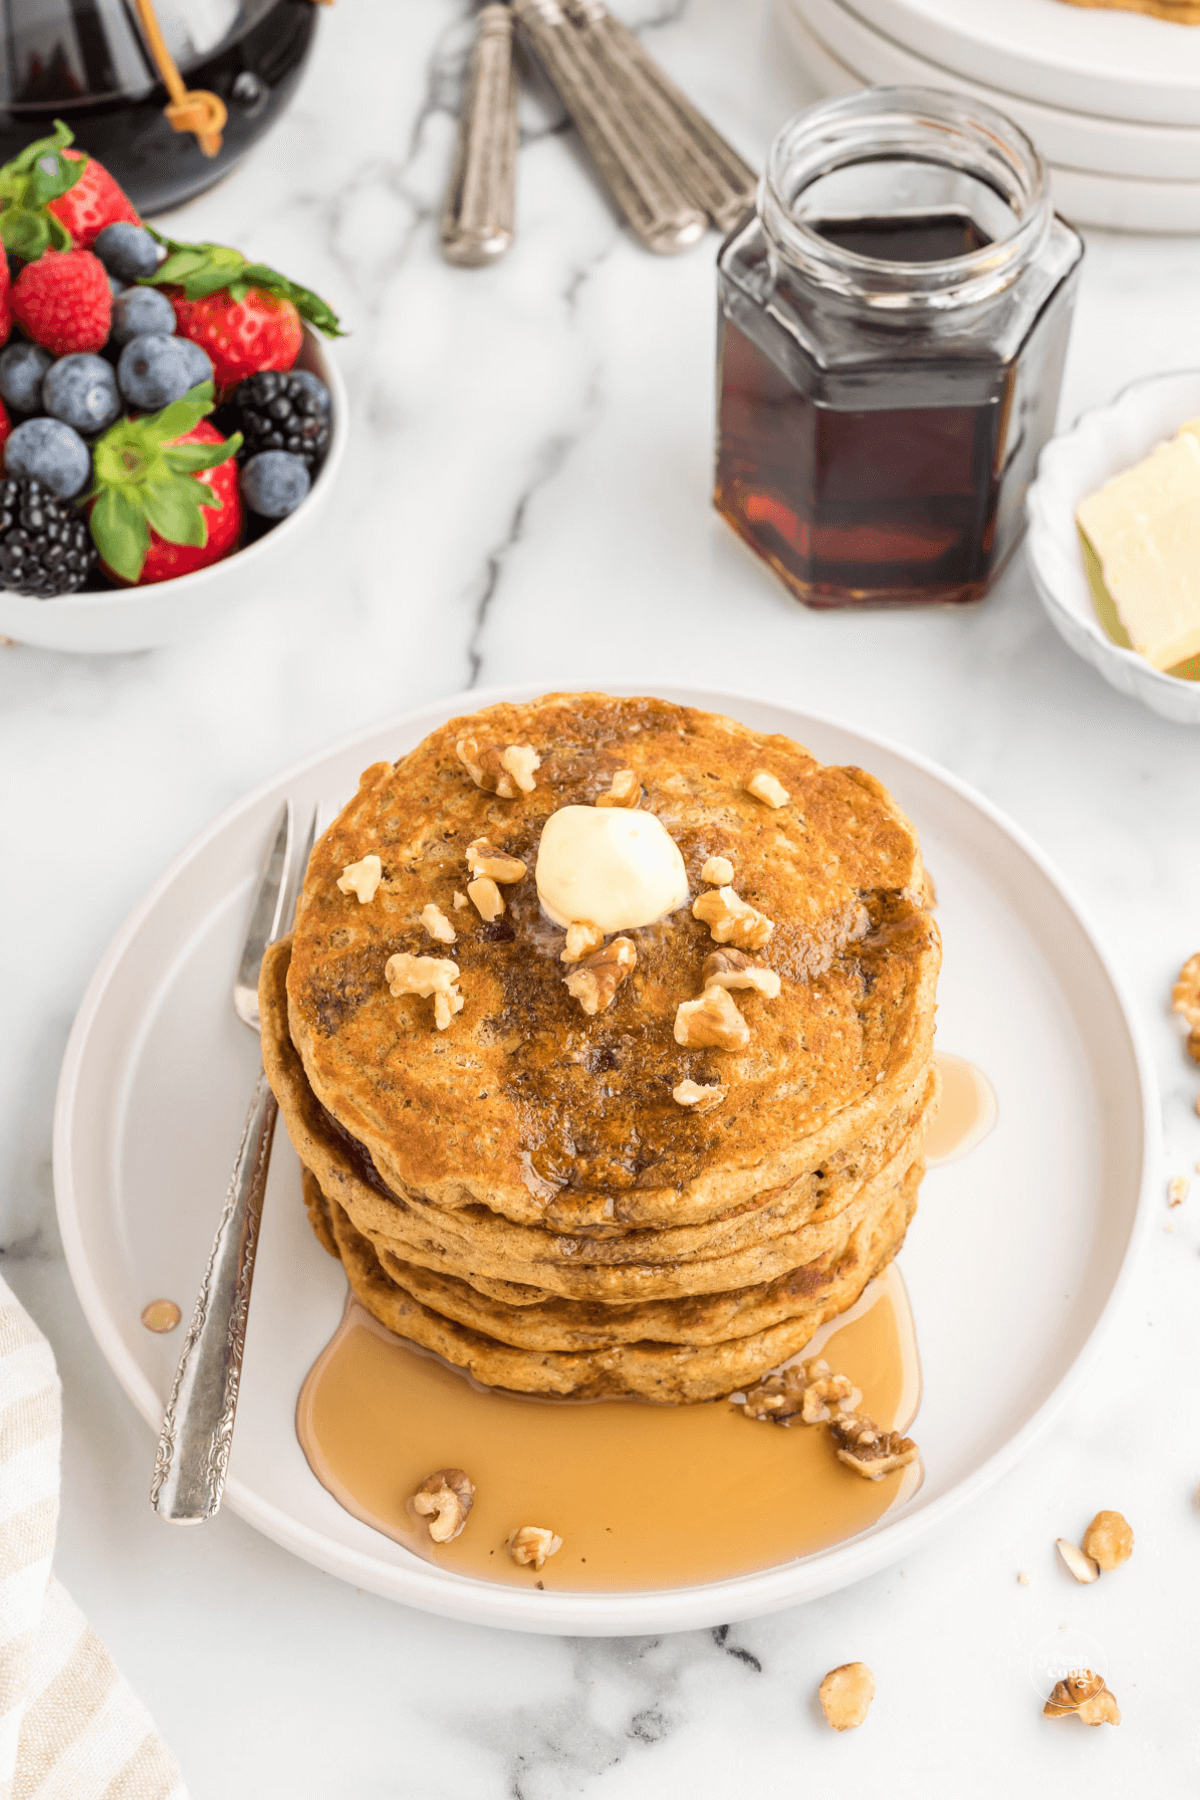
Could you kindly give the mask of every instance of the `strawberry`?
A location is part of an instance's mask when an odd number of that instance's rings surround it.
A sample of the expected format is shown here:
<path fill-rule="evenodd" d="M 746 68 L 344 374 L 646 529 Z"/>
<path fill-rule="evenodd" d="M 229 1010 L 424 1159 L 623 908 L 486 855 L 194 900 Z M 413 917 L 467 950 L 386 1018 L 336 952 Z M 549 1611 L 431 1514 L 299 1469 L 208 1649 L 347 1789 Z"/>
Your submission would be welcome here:
<path fill-rule="evenodd" d="M 67 161 L 84 163 L 83 173 L 65 193 L 47 203 L 47 208 L 68 230 L 77 249 L 89 249 L 99 232 L 112 223 L 123 221 L 141 225 L 140 217 L 114 178 L 98 161 L 77 150 L 65 149 L 63 154 Z"/>
<path fill-rule="evenodd" d="M 10 291 L 11 280 L 6 257 L 0 253 L 0 346 L 6 342 L 11 332 L 12 324 L 12 315 Z"/>
<path fill-rule="evenodd" d="M 323 300 L 265 265 L 249 263 L 239 252 L 216 244 L 186 245 L 162 238 L 170 254 L 145 284 L 163 286 L 171 299 L 176 316 L 178 334 L 198 344 L 210 357 L 218 390 L 230 390 L 243 379 L 262 370 L 288 370 L 293 366 L 303 341 L 303 320 L 308 320 L 330 338 L 342 335 L 337 317 Z"/>
<path fill-rule="evenodd" d="M 90 504 L 90 528 L 107 573 L 122 585 L 141 585 L 167 580 L 207 567 L 233 552 L 239 543 L 242 521 L 236 453 L 242 443 L 240 433 L 226 440 L 206 419 L 213 409 L 213 385 L 207 381 L 157 413 L 116 422 L 96 443 L 93 453 L 93 482 L 85 497 Z"/>
<path fill-rule="evenodd" d="M 10 417 L 4 403 L 0 400 L 0 466 L 2 466 L 3 454 L 3 447 L 13 430 Z"/>
<path fill-rule="evenodd" d="M 112 296 L 105 268 L 92 252 L 46 250 L 37 261 L 25 264 L 11 292 L 12 313 L 25 334 L 57 357 L 78 352 L 97 352 L 106 344 L 111 326 Z"/>

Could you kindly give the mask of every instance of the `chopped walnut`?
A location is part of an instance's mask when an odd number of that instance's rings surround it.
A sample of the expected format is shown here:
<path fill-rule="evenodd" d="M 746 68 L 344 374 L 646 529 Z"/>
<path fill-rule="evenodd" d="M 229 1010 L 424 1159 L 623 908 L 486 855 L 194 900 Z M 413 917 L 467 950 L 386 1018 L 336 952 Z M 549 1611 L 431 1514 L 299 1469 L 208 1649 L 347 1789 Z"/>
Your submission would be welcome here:
<path fill-rule="evenodd" d="M 607 1009 L 620 986 L 637 963 L 637 949 L 628 937 L 616 937 L 603 949 L 581 961 L 566 978 L 567 991 L 579 1001 L 584 1013 L 593 1016 Z"/>
<path fill-rule="evenodd" d="M 456 940 L 456 933 L 454 927 L 440 907 L 433 903 L 429 903 L 421 911 L 421 923 L 425 930 L 434 940 L 446 944 L 453 944 Z"/>
<path fill-rule="evenodd" d="M 1082 1583 L 1091 1583 L 1099 1578 L 1099 1567 L 1093 1559 L 1068 1540 L 1061 1537 L 1056 1540 L 1056 1546 L 1065 1565 L 1076 1580 Z"/>
<path fill-rule="evenodd" d="M 716 950 L 707 957 L 703 966 L 704 988 L 718 986 L 727 989 L 752 989 L 767 998 L 777 998 L 781 989 L 781 981 L 778 974 L 757 960 L 734 948 Z"/>
<path fill-rule="evenodd" d="M 825 1676 L 818 1689 L 820 1703 L 827 1722 L 837 1731 L 857 1728 L 865 1722 L 870 1705 L 875 1695 L 875 1679 L 867 1664 L 855 1662 L 839 1666 Z"/>
<path fill-rule="evenodd" d="M 676 1042 L 686 1047 L 701 1048 L 742 1049 L 750 1042 L 750 1030 L 727 990 L 722 987 L 710 987 L 696 1000 L 679 1003 L 673 1031 Z"/>
<path fill-rule="evenodd" d="M 1184 1018 L 1189 1028 L 1187 1048 L 1194 1061 L 1200 1062 L 1200 952 L 1196 952 L 1183 966 L 1172 992 L 1172 1008 Z"/>
<path fill-rule="evenodd" d="M 1072 1672 L 1056 1683 L 1051 1695 L 1043 1707 L 1043 1715 L 1049 1719 L 1075 1715 L 1091 1727 L 1105 1723 L 1120 1725 L 1121 1715 L 1114 1697 L 1107 1688 L 1102 1676 L 1087 1668 Z"/>
<path fill-rule="evenodd" d="M 455 910 L 464 910 L 469 904 L 467 896 L 456 889 L 453 894 L 453 906 Z"/>
<path fill-rule="evenodd" d="M 747 1392 L 742 1403 L 746 1416 L 757 1420 L 768 1419 L 781 1423 L 802 1412 L 804 1392 L 812 1383 L 830 1377 L 829 1365 L 821 1359 L 810 1359 L 799 1363 L 792 1363 L 766 1378 Z"/>
<path fill-rule="evenodd" d="M 439 1030 L 446 1029 L 454 1015 L 463 1009 L 464 1001 L 456 986 L 459 975 L 459 965 L 448 959 L 418 956 L 407 953 L 397 953 L 390 957 L 385 966 L 384 974 L 393 998 L 411 994 L 425 998 L 433 996 L 435 1024 Z"/>
<path fill-rule="evenodd" d="M 745 783 L 745 790 L 753 796 L 773 809 L 778 809 L 787 804 L 790 797 L 788 792 L 773 774 L 764 769 L 756 769 Z"/>
<path fill-rule="evenodd" d="M 523 860 L 497 849 L 486 839 L 480 838 L 469 845 L 466 852 L 466 860 L 472 876 L 489 878 L 495 882 L 503 884 L 512 884 L 521 881 L 526 876 L 527 866 Z"/>
<path fill-rule="evenodd" d="M 567 925 L 565 947 L 559 958 L 565 963 L 578 963 L 601 947 L 604 940 L 604 933 L 599 927 L 589 921 L 578 921 Z"/>
<path fill-rule="evenodd" d="M 707 859 L 701 870 L 701 879 L 705 882 L 719 887 L 731 884 L 734 877 L 734 867 L 730 860 L 722 856 L 715 856 Z"/>
<path fill-rule="evenodd" d="M 431 1473 L 410 1498 L 410 1504 L 417 1513 L 430 1519 L 429 1536 L 436 1543 L 450 1543 L 461 1533 L 473 1504 L 475 1488 L 463 1469 L 447 1468 Z"/>
<path fill-rule="evenodd" d="M 680 1105 L 701 1114 L 708 1112 L 721 1103 L 726 1095 L 726 1089 L 718 1084 L 701 1085 L 690 1079 L 683 1079 L 672 1091 L 672 1098 Z"/>
<path fill-rule="evenodd" d="M 600 808 L 610 808 L 615 807 L 635 809 L 639 806 L 641 797 L 641 779 L 634 770 L 622 769 L 615 772 L 608 792 L 596 796 L 595 805 Z"/>
<path fill-rule="evenodd" d="M 835 1406 L 841 1414 L 852 1414 L 861 1403 L 862 1394 L 845 1375 L 828 1375 L 810 1383 L 804 1390 L 802 1397 L 801 1418 L 805 1424 L 828 1423 L 835 1417 Z"/>
<path fill-rule="evenodd" d="M 371 852 L 358 861 L 345 866 L 337 884 L 338 889 L 345 894 L 355 893 L 361 905 L 367 903 L 374 898 L 382 879 L 382 865 L 380 857 Z"/>
<path fill-rule="evenodd" d="M 481 876 L 468 883 L 467 891 L 471 901 L 485 922 L 491 923 L 505 911 L 505 903 L 496 882 L 491 877 Z"/>
<path fill-rule="evenodd" d="M 1096 1514 L 1084 1533 L 1081 1544 L 1084 1554 L 1097 1564 L 1101 1571 L 1112 1571 L 1131 1557 L 1134 1544 L 1134 1533 L 1121 1512 L 1104 1509 Z"/>
<path fill-rule="evenodd" d="M 719 943 L 731 943 L 743 950 L 762 948 L 775 930 L 774 923 L 738 896 L 730 885 L 703 893 L 693 904 L 692 915 L 708 925 L 713 939 Z"/>
<path fill-rule="evenodd" d="M 883 1431 L 865 1416 L 851 1414 L 831 1417 L 829 1430 L 838 1459 L 858 1474 L 877 1481 L 890 1473 L 913 1462 L 918 1454 L 915 1443 L 893 1431 Z"/>
<path fill-rule="evenodd" d="M 464 738 L 456 743 L 456 753 L 476 786 L 503 799 L 514 799 L 518 790 L 526 793 L 533 792 L 536 785 L 532 773 L 540 766 L 541 758 L 531 746 L 509 746 L 501 750 L 492 745 L 483 747 L 474 738 Z"/>
<path fill-rule="evenodd" d="M 1177 1175 L 1171 1179 L 1168 1185 L 1168 1202 L 1170 1207 L 1174 1208 L 1180 1206 L 1187 1198 L 1190 1185 L 1187 1176 Z"/>
<path fill-rule="evenodd" d="M 506 1547 L 514 1562 L 540 1570 L 545 1564 L 546 1560 L 561 1548 L 563 1540 L 546 1527 L 524 1526 L 512 1532 L 506 1540 Z"/>

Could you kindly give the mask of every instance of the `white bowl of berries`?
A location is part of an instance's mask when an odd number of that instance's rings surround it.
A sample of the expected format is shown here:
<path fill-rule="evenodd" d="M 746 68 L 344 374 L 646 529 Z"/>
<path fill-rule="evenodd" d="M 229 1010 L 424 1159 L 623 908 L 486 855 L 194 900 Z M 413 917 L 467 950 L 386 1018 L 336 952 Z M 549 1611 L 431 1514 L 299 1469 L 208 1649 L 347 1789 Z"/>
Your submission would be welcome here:
<path fill-rule="evenodd" d="M 38 140 L 0 171 L 0 385 L 0 634 L 22 643 L 71 652 L 128 652 L 173 642 L 275 584 L 329 495 L 347 436 L 347 403 L 343 383 L 322 339 L 341 335 L 336 317 L 319 297 L 223 245 L 174 243 L 146 227 L 103 166 L 72 148 L 70 130 L 58 123 L 53 137 Z"/>

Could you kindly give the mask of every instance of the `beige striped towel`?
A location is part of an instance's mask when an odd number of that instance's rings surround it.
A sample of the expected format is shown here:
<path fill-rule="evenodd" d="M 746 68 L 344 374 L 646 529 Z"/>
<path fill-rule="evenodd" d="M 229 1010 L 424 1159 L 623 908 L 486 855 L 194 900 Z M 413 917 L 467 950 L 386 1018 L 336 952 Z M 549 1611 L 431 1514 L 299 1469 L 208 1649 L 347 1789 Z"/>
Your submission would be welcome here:
<path fill-rule="evenodd" d="M 51 1571 L 58 1515 L 61 1437 L 61 1388 L 51 1348 L 0 1277 L 0 1800 L 187 1800 L 177 1763 L 155 1730 L 151 1718 L 114 1665 L 105 1647 Z"/>

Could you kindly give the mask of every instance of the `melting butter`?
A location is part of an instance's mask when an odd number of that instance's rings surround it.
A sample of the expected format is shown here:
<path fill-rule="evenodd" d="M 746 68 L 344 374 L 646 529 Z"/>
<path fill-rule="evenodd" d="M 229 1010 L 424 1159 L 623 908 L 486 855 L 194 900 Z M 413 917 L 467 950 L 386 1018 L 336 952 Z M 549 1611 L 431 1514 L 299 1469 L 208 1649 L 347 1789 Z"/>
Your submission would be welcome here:
<path fill-rule="evenodd" d="M 546 820 L 538 847 L 536 878 L 539 901 L 550 918 L 562 927 L 585 920 L 607 934 L 648 925 L 685 904 L 689 896 L 687 875 L 679 848 L 656 816 L 647 811 L 570 805 L 559 809 Z"/>

